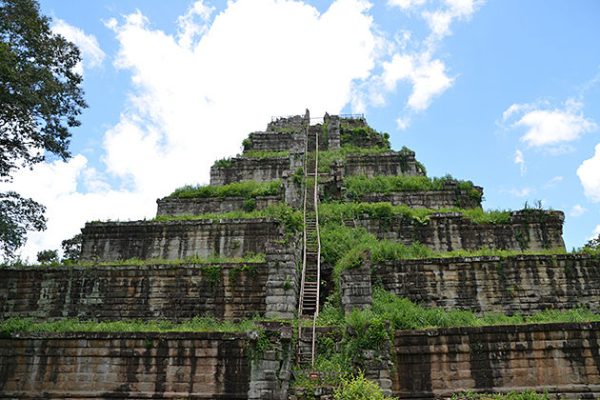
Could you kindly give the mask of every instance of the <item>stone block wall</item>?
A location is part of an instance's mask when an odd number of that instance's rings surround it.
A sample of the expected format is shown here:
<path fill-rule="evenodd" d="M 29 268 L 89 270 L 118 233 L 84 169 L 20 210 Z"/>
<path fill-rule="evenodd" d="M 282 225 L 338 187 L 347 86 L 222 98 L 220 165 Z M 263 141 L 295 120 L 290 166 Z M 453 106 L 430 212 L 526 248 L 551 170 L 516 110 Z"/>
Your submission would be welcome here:
<path fill-rule="evenodd" d="M 395 367 L 392 377 L 394 394 L 404 399 L 449 398 L 453 393 L 466 390 L 493 392 L 521 391 L 529 388 L 548 392 L 551 398 L 598 398 L 600 394 L 600 323 L 552 324 L 441 329 L 417 331 L 398 331 L 395 337 Z"/>
<path fill-rule="evenodd" d="M 258 218 L 259 219 L 197 220 L 160 222 L 152 221 L 89 223 L 82 229 L 83 240 L 81 256 L 82 260 L 99 260 L 103 261 L 124 260 L 133 258 L 148 259 L 154 258 L 163 259 L 181 259 L 194 256 L 205 257 L 216 255 L 226 257 L 238 257 L 251 253 L 264 253 L 267 243 L 283 239 L 283 227 L 278 223 L 270 219 Z"/>
<path fill-rule="evenodd" d="M 372 303 L 371 264 L 370 260 L 365 260 L 359 267 L 345 270 L 340 274 L 340 283 L 341 303 L 345 314 L 349 313 L 354 309 L 362 309 L 370 307 Z"/>
<path fill-rule="evenodd" d="M 268 318 L 289 319 L 293 318 L 297 305 L 297 281 L 296 254 L 290 250 L 277 245 L 269 245 L 265 263 L 224 263 L 212 265 L 185 264 L 175 265 L 88 266 L 38 267 L 6 267 L 0 269 L 0 320 L 13 317 L 42 319 L 77 318 L 89 320 L 152 319 L 184 320 L 199 316 L 209 316 L 225 320 L 253 318 L 258 315 Z"/>
<path fill-rule="evenodd" d="M 166 197 L 157 200 L 157 215 L 162 216 L 170 216 L 199 215 L 207 213 L 223 213 L 233 211 L 244 211 L 248 206 L 248 199 L 241 197 L 230 197 L 222 198 L 218 197 L 204 198 L 174 198 Z M 283 192 L 280 196 L 259 196 L 252 200 L 254 209 L 261 210 L 273 205 L 283 202 Z"/>
<path fill-rule="evenodd" d="M 307 109 L 307 112 L 304 116 L 300 115 L 291 116 L 278 118 L 270 122 L 267 126 L 267 132 L 301 131 L 305 124 L 307 124 L 310 120 L 310 116 Z"/>
<path fill-rule="evenodd" d="M 440 307 L 448 310 L 461 309 L 482 313 L 495 313 L 528 315 L 547 309 L 572 309 L 585 306 L 595 312 L 600 312 L 600 257 L 593 257 L 585 255 L 561 255 L 553 256 L 531 255 L 508 257 L 481 257 L 404 260 L 375 264 L 367 272 L 360 269 L 349 270 L 355 275 L 362 273 L 372 277 L 372 282 L 395 294 L 427 307 Z M 365 301 L 348 297 L 348 302 L 356 303 L 355 307 L 360 307 Z M 353 278 L 360 281 L 363 276 Z"/>
<path fill-rule="evenodd" d="M 298 132 L 280 132 L 276 131 L 258 132 L 250 133 L 248 140 L 244 143 L 249 143 L 244 148 L 244 150 L 275 151 L 290 151 L 295 152 L 304 151 L 305 147 L 305 136 L 300 128 Z"/>
<path fill-rule="evenodd" d="M 417 241 L 436 251 L 471 250 L 486 248 L 508 250 L 538 250 L 555 248 L 564 249 L 564 242 L 562 238 L 562 227 L 564 219 L 564 213 L 557 211 L 539 211 L 531 212 L 526 210 L 512 213 L 509 223 L 494 224 L 488 223 L 475 223 L 458 213 L 443 213 L 431 215 L 428 221 L 421 223 L 414 220 L 401 217 L 394 217 L 390 219 L 379 219 L 361 218 L 355 221 L 356 226 L 363 227 L 381 239 L 386 239 L 408 244 Z"/>
<path fill-rule="evenodd" d="M 226 166 L 212 165 L 210 172 L 210 185 L 223 185 L 246 180 L 253 180 L 259 182 L 266 182 L 283 178 L 287 174 L 295 169 L 290 157 L 260 158 L 243 158 L 232 158 Z"/>
<path fill-rule="evenodd" d="M 361 196 L 357 201 L 364 202 L 388 202 L 394 205 L 406 205 L 412 208 L 420 208 L 437 209 L 457 207 L 466 209 L 475 208 L 481 208 L 481 200 L 474 197 L 467 191 L 463 190 L 445 189 L 446 190 L 424 191 L 408 191 L 383 194 L 372 193 Z M 477 188 L 480 193 L 484 192 L 482 188 Z"/>
<path fill-rule="evenodd" d="M 257 335 L 242 333 L 121 333 L 23 334 L 0 338 L 0 398 L 36 399 L 41 398 L 142 398 L 251 399 L 286 399 L 291 355 L 290 340 L 291 333 L 268 332 L 269 344 L 265 352 L 254 351 Z"/>
<path fill-rule="evenodd" d="M 389 153 L 354 155 L 347 155 L 344 165 L 344 176 L 357 176 L 362 175 L 371 178 L 377 176 L 394 176 L 398 175 L 415 176 L 424 174 L 417 168 L 417 166 L 414 152 L 403 154 L 396 152 L 389 152 Z"/>

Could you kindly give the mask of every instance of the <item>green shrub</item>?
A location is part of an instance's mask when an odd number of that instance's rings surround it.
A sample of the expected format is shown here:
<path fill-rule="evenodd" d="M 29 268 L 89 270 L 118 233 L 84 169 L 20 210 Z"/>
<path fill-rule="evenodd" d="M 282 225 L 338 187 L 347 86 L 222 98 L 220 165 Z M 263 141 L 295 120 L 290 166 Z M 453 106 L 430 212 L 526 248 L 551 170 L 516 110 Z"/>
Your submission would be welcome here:
<path fill-rule="evenodd" d="M 231 158 L 223 158 L 214 162 L 213 166 L 219 168 L 229 168 L 233 166 L 233 162 Z"/>
<path fill-rule="evenodd" d="M 340 142 L 342 146 L 357 146 L 363 144 L 363 146 L 365 141 L 371 142 L 380 148 L 390 149 L 389 133 L 381 133 L 375 130 L 366 124 L 357 126 L 342 121 L 340 125 Z"/>
<path fill-rule="evenodd" d="M 376 383 L 365 378 L 362 372 L 353 377 L 347 378 L 346 377 L 342 378 L 340 386 L 334 391 L 334 400 L 392 400 L 395 398 L 385 396 L 381 388 Z"/>

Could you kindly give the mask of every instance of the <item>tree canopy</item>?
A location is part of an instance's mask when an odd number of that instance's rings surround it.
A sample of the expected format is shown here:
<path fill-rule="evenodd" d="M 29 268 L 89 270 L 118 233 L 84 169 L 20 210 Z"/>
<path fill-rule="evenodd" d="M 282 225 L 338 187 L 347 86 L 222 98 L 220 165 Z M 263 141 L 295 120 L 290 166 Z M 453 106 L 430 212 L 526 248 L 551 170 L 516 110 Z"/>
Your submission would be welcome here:
<path fill-rule="evenodd" d="M 75 45 L 50 30 L 50 18 L 40 15 L 39 4 L 34 0 L 0 0 L 0 182 L 10 181 L 18 168 L 29 167 L 45 160 L 49 155 L 65 160 L 69 157 L 70 129 L 80 125 L 78 118 L 83 108 L 87 106 L 83 98 L 82 77 L 73 70 L 81 60 L 79 51 Z M 13 251 L 24 243 L 26 229 L 45 230 L 44 207 L 30 199 L 25 199 L 13 192 L 0 193 L 0 255 L 10 256 Z"/>

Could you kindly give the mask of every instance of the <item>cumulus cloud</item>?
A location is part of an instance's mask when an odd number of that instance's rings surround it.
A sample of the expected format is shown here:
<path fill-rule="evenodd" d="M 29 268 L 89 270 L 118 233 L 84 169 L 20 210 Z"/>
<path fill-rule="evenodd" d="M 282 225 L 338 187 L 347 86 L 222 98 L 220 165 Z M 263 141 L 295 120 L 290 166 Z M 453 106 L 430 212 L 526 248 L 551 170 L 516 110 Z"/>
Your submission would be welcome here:
<path fill-rule="evenodd" d="M 525 133 L 519 139 L 530 147 L 536 147 L 551 146 L 561 149 L 563 144 L 574 141 L 584 134 L 596 130 L 597 126 L 594 121 L 585 117 L 582 112 L 583 104 L 573 99 L 568 99 L 561 108 L 550 108 L 543 104 L 514 104 L 505 110 L 502 117 L 503 123 L 509 123 L 514 129 L 524 129 Z"/>
<path fill-rule="evenodd" d="M 95 68 L 101 65 L 105 57 L 105 53 L 100 47 L 98 42 L 95 36 L 86 34 L 82 29 L 71 25 L 60 19 L 55 19 L 51 28 L 53 32 L 61 35 L 78 47 L 81 53 L 83 64 L 79 63 L 76 67 L 76 72 L 83 74 L 84 68 Z"/>
<path fill-rule="evenodd" d="M 594 229 L 594 230 L 592 234 L 588 239 L 589 240 L 595 239 L 599 237 L 600 237 L 600 225 L 597 225 Z"/>
<path fill-rule="evenodd" d="M 89 219 L 150 218 L 155 212 L 155 199 L 166 195 L 183 184 L 208 182 L 210 167 L 214 160 L 238 152 L 242 140 L 249 132 L 263 129 L 272 115 L 302 114 L 307 106 L 313 115 L 320 116 L 325 112 L 338 113 L 349 102 L 355 83 L 369 78 L 376 63 L 380 40 L 369 12 L 370 3 L 360 0 L 337 0 L 323 13 L 303 2 L 274 0 L 242 0 L 228 3 L 226 8 L 213 18 L 213 11 L 200 0 L 178 19 L 176 34 L 172 35 L 151 27 L 150 21 L 139 11 L 117 19 L 109 19 L 105 24 L 114 34 L 119 45 L 114 67 L 131 73 L 129 101 L 118 122 L 106 131 L 103 141 L 103 167 L 99 170 L 88 167 L 87 158 L 78 155 L 68 162 L 39 165 L 32 173 L 15 177 L 15 188 L 25 195 L 30 195 L 48 207 L 48 231 L 42 234 L 32 234 L 23 254 L 32 258 L 39 249 L 59 247 L 61 240 L 71 236 Z M 40 185 L 50 185 L 52 195 L 36 198 Z M 106 183 L 116 179 L 117 183 L 111 186 Z"/>
<path fill-rule="evenodd" d="M 550 188 L 555 187 L 565 180 L 563 176 L 556 176 L 552 178 L 544 185 L 544 188 Z"/>
<path fill-rule="evenodd" d="M 411 109 L 417 111 L 422 111 L 428 108 L 433 98 L 439 95 L 449 88 L 453 84 L 453 79 L 448 77 L 445 70 L 445 65 L 440 59 L 432 60 L 428 52 L 420 55 L 404 55 L 398 54 L 393 56 L 392 60 L 383 64 L 383 73 L 382 77 L 386 90 L 390 91 L 394 90 L 399 81 L 408 81 L 412 86 L 412 91 L 407 101 L 407 106 Z"/>
<path fill-rule="evenodd" d="M 577 174 L 584 189 L 584 193 L 586 197 L 595 202 L 600 202 L 600 144 L 597 144 L 595 148 L 595 152 L 592 157 L 582 162 L 582 163 L 577 170 Z"/>
<path fill-rule="evenodd" d="M 579 217 L 586 213 L 587 211 L 588 210 L 579 204 L 577 204 L 573 206 L 569 212 L 569 216 L 575 217 Z"/>
<path fill-rule="evenodd" d="M 523 154 L 521 150 L 517 149 L 515 152 L 514 157 L 514 163 L 518 165 L 519 166 L 521 175 L 524 175 L 526 171 L 525 159 Z"/>
<path fill-rule="evenodd" d="M 521 198 L 529 196 L 534 190 L 533 189 L 528 187 L 518 189 L 518 188 L 509 189 L 509 193 L 512 195 L 516 197 L 520 197 Z"/>
<path fill-rule="evenodd" d="M 385 105 L 385 95 L 395 91 L 399 83 L 409 84 L 411 90 L 402 113 L 399 117 L 397 125 L 399 129 L 407 129 L 411 114 L 422 112 L 428 108 L 434 98 L 442 94 L 453 85 L 455 78 L 449 75 L 445 62 L 440 57 L 436 56 L 437 47 L 444 38 L 451 34 L 451 26 L 458 20 L 468 20 L 484 2 L 476 0 L 443 0 L 439 1 L 409 0 L 388 0 L 388 5 L 397 7 L 406 12 L 416 10 L 423 10 L 420 14 L 429 29 L 429 33 L 423 41 L 412 40 L 412 36 L 403 32 L 395 47 L 391 45 L 388 51 L 391 55 L 382 65 L 382 71 L 380 75 L 375 76 L 369 81 L 367 93 L 359 91 L 352 104 L 355 109 L 362 110 L 369 104 L 376 106 Z M 408 44 L 412 45 L 408 51 Z"/>
<path fill-rule="evenodd" d="M 388 5 L 400 7 L 402 10 L 406 10 L 424 5 L 425 4 L 425 0 L 388 0 Z"/>
<path fill-rule="evenodd" d="M 469 19 L 483 2 L 484 1 L 472 0 L 444 0 L 443 5 L 440 9 L 433 11 L 428 10 L 423 12 L 423 16 L 427 22 L 431 30 L 431 39 L 436 39 L 438 40 L 450 34 L 451 34 L 451 24 L 456 20 L 460 20 Z"/>

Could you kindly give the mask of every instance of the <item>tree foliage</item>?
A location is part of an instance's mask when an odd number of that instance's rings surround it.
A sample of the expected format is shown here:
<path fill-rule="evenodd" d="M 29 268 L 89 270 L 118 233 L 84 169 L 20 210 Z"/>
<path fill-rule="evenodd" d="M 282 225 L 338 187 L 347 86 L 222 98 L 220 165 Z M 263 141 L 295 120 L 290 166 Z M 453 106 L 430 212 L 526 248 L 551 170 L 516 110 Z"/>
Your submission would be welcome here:
<path fill-rule="evenodd" d="M 80 53 L 76 46 L 50 30 L 50 18 L 40 15 L 38 2 L 34 0 L 0 0 L 0 182 L 8 182 L 16 170 L 44 161 L 50 155 L 64 160 L 69 157 L 70 129 L 79 125 L 78 116 L 86 105 L 81 87 L 82 77 L 73 70 L 80 61 Z M 0 244 L 3 255 L 9 255 L 25 242 L 26 229 L 45 230 L 44 207 L 30 199 L 25 199 L 12 192 L 0 194 L 2 209 L 0 216 Z"/>
<path fill-rule="evenodd" d="M 30 199 L 24 198 L 14 192 L 8 192 L 6 193 L 0 193 L 0 256 L 3 258 L 9 258 L 13 255 L 14 251 L 24 244 L 27 230 L 44 230 L 46 226 L 46 220 L 44 216 L 45 207 Z"/>
<path fill-rule="evenodd" d="M 52 33 L 49 24 L 49 18 L 39 15 L 39 5 L 33 0 L 0 0 L 0 105 L 0 173 L 0 177 L 7 178 L 18 168 L 43 161 L 48 152 L 65 159 L 70 156 L 68 149 L 70 137 L 69 129 L 80 124 L 77 118 L 85 104 L 81 87 L 82 77 L 73 71 L 80 59 L 79 49 L 62 36 Z"/>

